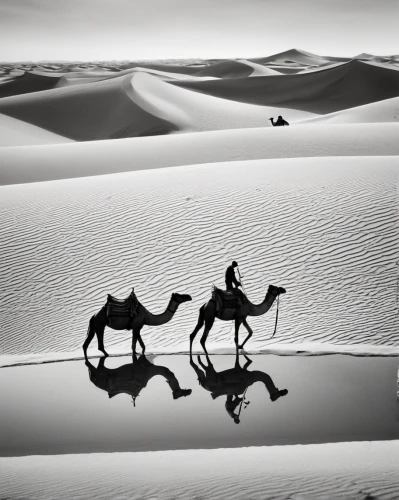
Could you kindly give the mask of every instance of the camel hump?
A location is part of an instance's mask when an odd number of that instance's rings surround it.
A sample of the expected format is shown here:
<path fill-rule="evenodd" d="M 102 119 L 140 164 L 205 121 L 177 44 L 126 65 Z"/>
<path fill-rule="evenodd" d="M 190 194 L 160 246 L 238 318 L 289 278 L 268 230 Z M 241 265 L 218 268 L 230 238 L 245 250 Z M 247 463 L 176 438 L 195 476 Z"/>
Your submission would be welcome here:
<path fill-rule="evenodd" d="M 111 328 L 118 329 L 130 329 L 132 320 L 137 313 L 138 304 L 138 300 L 134 292 L 134 288 L 128 297 L 124 299 L 119 299 L 109 294 L 107 296 L 106 312 L 108 324 Z"/>
<path fill-rule="evenodd" d="M 216 309 L 217 313 L 223 310 L 229 309 L 230 310 L 236 310 L 243 305 L 246 299 L 242 291 L 237 288 L 233 290 L 223 290 L 218 288 L 214 285 L 212 295 L 212 300 L 214 300 L 216 304 Z"/>

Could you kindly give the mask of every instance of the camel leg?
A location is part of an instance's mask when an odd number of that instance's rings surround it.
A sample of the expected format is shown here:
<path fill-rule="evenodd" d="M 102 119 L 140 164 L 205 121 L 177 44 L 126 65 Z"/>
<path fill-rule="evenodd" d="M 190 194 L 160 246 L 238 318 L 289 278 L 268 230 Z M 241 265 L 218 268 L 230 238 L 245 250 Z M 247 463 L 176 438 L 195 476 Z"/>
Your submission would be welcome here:
<path fill-rule="evenodd" d="M 213 325 L 215 317 L 210 317 L 205 320 L 205 326 L 203 334 L 200 342 L 206 355 L 208 355 L 208 353 L 206 349 L 206 341 L 210 331 Z"/>
<path fill-rule="evenodd" d="M 137 342 L 140 336 L 140 332 L 141 328 L 137 328 L 137 327 L 132 329 L 132 352 L 134 356 L 136 353 L 136 348 Z"/>
<path fill-rule="evenodd" d="M 139 331 L 138 336 L 138 341 L 142 349 L 142 354 L 144 354 L 146 348 L 141 336 L 141 331 Z"/>
<path fill-rule="evenodd" d="M 104 337 L 105 325 L 96 325 L 96 331 L 98 343 L 98 349 L 106 356 L 108 356 L 108 354 L 105 349 L 104 344 Z"/>
<path fill-rule="evenodd" d="M 201 358 L 198 354 L 197 358 L 199 365 L 205 370 L 207 369 L 206 365 L 202 362 Z"/>
<path fill-rule="evenodd" d="M 251 337 L 253 333 L 252 329 L 251 328 L 248 324 L 246 320 L 243 320 L 242 325 L 247 329 L 248 333 L 248 335 L 242 344 L 237 347 L 240 349 L 244 349 L 244 346 L 246 343 Z"/>
<path fill-rule="evenodd" d="M 242 320 L 236 319 L 235 322 L 235 337 L 234 339 L 236 347 L 236 356 L 238 353 L 238 337 L 240 325 L 242 324 Z"/>
<path fill-rule="evenodd" d="M 87 350 L 90 344 L 96 333 L 94 325 L 94 315 L 90 320 L 87 332 L 87 336 L 83 346 L 84 355 L 86 360 L 88 359 L 87 354 Z"/>
<path fill-rule="evenodd" d="M 190 336 L 190 357 L 192 353 L 192 345 L 195 338 L 199 330 L 203 327 L 204 321 L 204 306 L 202 306 L 199 311 L 199 315 L 197 324 Z"/>
<path fill-rule="evenodd" d="M 252 360 L 250 359 L 245 355 L 244 356 L 246 360 L 246 362 L 244 366 L 243 367 L 244 370 L 248 370 L 247 369 L 250 365 L 251 363 L 252 365 Z"/>

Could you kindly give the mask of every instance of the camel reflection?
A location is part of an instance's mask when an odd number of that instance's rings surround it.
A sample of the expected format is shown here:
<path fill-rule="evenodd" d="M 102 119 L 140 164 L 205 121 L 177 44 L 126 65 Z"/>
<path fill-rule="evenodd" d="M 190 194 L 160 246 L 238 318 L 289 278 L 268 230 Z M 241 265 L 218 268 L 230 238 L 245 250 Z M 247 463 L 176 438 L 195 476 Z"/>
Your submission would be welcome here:
<path fill-rule="evenodd" d="M 187 396 L 191 394 L 191 389 L 184 389 L 180 388 L 179 382 L 172 371 L 166 367 L 152 364 L 143 354 L 139 357 L 133 355 L 133 362 L 114 369 L 105 367 L 105 356 L 100 358 L 97 368 L 87 359 L 85 363 L 88 368 L 90 380 L 97 387 L 107 392 L 110 398 L 123 393 L 132 396 L 133 404 L 143 388 L 145 388 L 150 380 L 154 377 L 159 375 L 165 378 L 172 391 L 173 399 L 177 399 Z"/>
<path fill-rule="evenodd" d="M 249 403 L 245 398 L 247 388 L 257 382 L 262 382 L 265 386 L 272 402 L 277 401 L 279 398 L 288 394 L 288 389 L 279 390 L 274 384 L 270 376 L 263 372 L 256 370 L 252 371 L 248 371 L 248 367 L 253 362 L 245 355 L 246 362 L 243 367 L 240 366 L 239 355 L 237 351 L 234 368 L 217 373 L 208 355 L 206 356 L 207 362 L 207 366 L 203 363 L 200 356 L 197 357 L 200 368 L 190 355 L 190 363 L 197 375 L 200 385 L 205 389 L 210 392 L 213 399 L 222 396 L 227 396 L 225 406 L 227 412 L 237 425 L 240 423 L 240 415 L 243 405 L 246 407 Z"/>

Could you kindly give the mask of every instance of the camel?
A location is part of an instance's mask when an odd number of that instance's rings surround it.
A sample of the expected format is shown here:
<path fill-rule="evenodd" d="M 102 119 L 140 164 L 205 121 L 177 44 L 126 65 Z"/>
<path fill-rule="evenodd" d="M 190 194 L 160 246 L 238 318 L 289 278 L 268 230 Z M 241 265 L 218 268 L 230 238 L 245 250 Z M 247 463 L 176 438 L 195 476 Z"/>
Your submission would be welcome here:
<path fill-rule="evenodd" d="M 153 314 L 144 307 L 137 299 L 133 291 L 127 300 L 119 300 L 109 296 L 106 304 L 102 307 L 98 313 L 92 316 L 90 320 L 86 339 L 83 345 L 84 356 L 87 360 L 87 350 L 94 336 L 97 335 L 98 344 L 98 348 L 105 356 L 109 356 L 104 347 L 104 332 L 106 325 L 115 330 L 132 330 L 132 348 L 133 354 L 135 354 L 137 341 L 139 342 L 142 349 L 142 353 L 145 354 L 145 345 L 141 337 L 141 330 L 144 325 L 153 326 L 160 326 L 169 322 L 174 315 L 180 304 L 192 300 L 190 295 L 184 294 L 173 293 L 166 309 L 162 314 Z M 116 309 L 123 309 L 121 312 L 121 318 L 117 317 L 111 321 L 107 312 L 107 308 L 108 304 L 115 305 Z M 135 313 L 127 318 L 128 304 L 129 299 L 134 301 L 134 305 Z"/>
<path fill-rule="evenodd" d="M 287 126 L 290 124 L 285 120 L 283 119 L 281 115 L 279 115 L 277 120 L 278 121 L 274 122 L 274 118 L 271 118 L 268 120 L 272 122 L 273 127 L 280 126 Z"/>
<path fill-rule="evenodd" d="M 115 369 L 110 369 L 105 366 L 105 355 L 99 359 L 97 369 L 87 358 L 85 363 L 89 371 L 89 377 L 92 383 L 97 387 L 107 392 L 110 398 L 123 393 L 130 395 L 133 399 L 134 404 L 142 389 L 146 387 L 149 381 L 156 376 L 161 376 L 165 378 L 172 392 L 173 400 L 191 395 L 192 389 L 182 389 L 173 372 L 166 367 L 152 364 L 149 359 L 142 355 L 138 358 L 135 354 L 133 357 L 133 363 L 123 365 Z"/>
<path fill-rule="evenodd" d="M 235 339 L 236 349 L 243 349 L 245 344 L 249 340 L 253 333 L 246 320 L 247 316 L 259 316 L 265 314 L 271 307 L 277 297 L 281 294 L 287 293 L 284 288 L 270 285 L 266 294 L 264 301 L 260 304 L 256 305 L 251 303 L 247 297 L 240 291 L 236 289 L 235 293 L 242 298 L 241 304 L 235 309 L 223 309 L 218 312 L 215 300 L 212 298 L 200 308 L 198 320 L 196 327 L 190 336 L 190 354 L 192 351 L 192 344 L 199 330 L 205 325 L 204 331 L 200 342 L 207 355 L 206 344 L 206 340 L 216 318 L 226 321 L 235 320 Z M 238 335 L 241 324 L 247 329 L 248 335 L 242 344 L 238 346 Z"/>
<path fill-rule="evenodd" d="M 246 363 L 242 368 L 239 361 L 239 353 L 236 351 L 235 367 L 218 373 L 215 369 L 208 355 L 206 355 L 207 365 L 203 363 L 200 356 L 197 357 L 200 368 L 195 362 L 190 354 L 190 363 L 197 375 L 199 383 L 204 389 L 210 392 L 213 400 L 223 395 L 227 397 L 225 405 L 226 411 L 236 424 L 240 423 L 239 415 L 241 410 L 242 404 L 248 405 L 250 403 L 244 400 L 248 387 L 257 382 L 262 382 L 266 389 L 272 402 L 276 401 L 281 397 L 288 395 L 288 389 L 278 389 L 269 375 L 259 370 L 249 371 L 247 369 L 252 362 L 245 354 Z M 234 412 L 239 405 L 239 414 Z"/>

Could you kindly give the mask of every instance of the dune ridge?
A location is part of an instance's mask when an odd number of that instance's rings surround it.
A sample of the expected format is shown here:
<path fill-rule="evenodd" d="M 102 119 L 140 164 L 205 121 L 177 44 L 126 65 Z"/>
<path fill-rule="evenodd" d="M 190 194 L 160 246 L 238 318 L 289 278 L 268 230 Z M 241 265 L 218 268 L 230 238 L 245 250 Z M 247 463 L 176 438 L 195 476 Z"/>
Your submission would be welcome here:
<path fill-rule="evenodd" d="M 387 99 L 373 103 L 347 109 L 333 113 L 312 118 L 301 121 L 302 124 L 310 124 L 314 123 L 327 124 L 358 123 L 378 123 L 399 122 L 399 97 Z"/>
<path fill-rule="evenodd" d="M 239 79 L 232 79 L 198 82 L 173 82 L 174 85 L 222 98 L 260 105 L 278 106 L 322 114 L 332 113 L 344 109 L 399 96 L 399 73 L 392 69 L 374 66 L 360 61 L 351 61 L 344 64 L 318 71 L 293 75 L 287 75 Z"/>
<path fill-rule="evenodd" d="M 129 74 L 115 78 L 89 83 L 7 98 L 0 100 L 0 112 L 12 117 L 23 120 L 63 136 L 79 141 L 167 134 L 176 131 L 198 131 L 219 129 L 270 126 L 269 117 L 276 113 L 277 109 L 271 107 L 255 106 L 208 96 L 177 87 L 147 73 L 137 72 L 133 76 Z M 284 110 L 291 120 L 309 118 L 314 114 L 293 110 Z"/>
<path fill-rule="evenodd" d="M 398 127 L 395 123 L 379 124 L 312 125 L 311 123 L 304 126 L 277 128 L 258 128 L 225 130 L 197 133 L 177 134 L 129 139 L 121 141 L 98 141 L 74 143 L 74 145 L 51 147 L 0 148 L 0 185 L 45 181 L 131 171 L 218 162 L 281 158 L 340 156 L 378 156 L 399 155 L 399 144 L 397 140 Z"/>
<path fill-rule="evenodd" d="M 385 346 L 398 344 L 397 289 L 397 183 L 399 166 L 397 157 L 342 157 L 243 161 L 127 173 L 68 180 L 1 187 L 2 238 L 0 272 L 3 298 L 0 311 L 3 330 L 8 332 L 2 343 L 2 354 L 19 354 L 76 351 L 82 345 L 89 317 L 102 306 L 108 293 L 123 297 L 134 285 L 139 299 L 154 313 L 163 311 L 172 292 L 191 293 L 195 299 L 178 311 L 175 320 L 161 328 L 149 328 L 142 334 L 149 348 L 187 350 L 188 335 L 196 323 L 199 306 L 209 297 L 212 283 L 223 285 L 225 264 L 235 257 L 245 272 L 245 285 L 252 300 L 258 302 L 265 294 L 268 284 L 275 283 L 286 287 L 289 292 L 282 300 L 278 336 L 270 341 L 275 318 L 273 310 L 264 317 L 252 318 L 250 323 L 256 333 L 249 347 L 255 350 L 263 349 L 271 343 L 322 342 L 337 344 L 368 344 Z M 207 348 L 227 347 L 232 344 L 231 323 L 216 322 Z M 107 330 L 106 346 L 130 350 L 130 335 Z"/>

